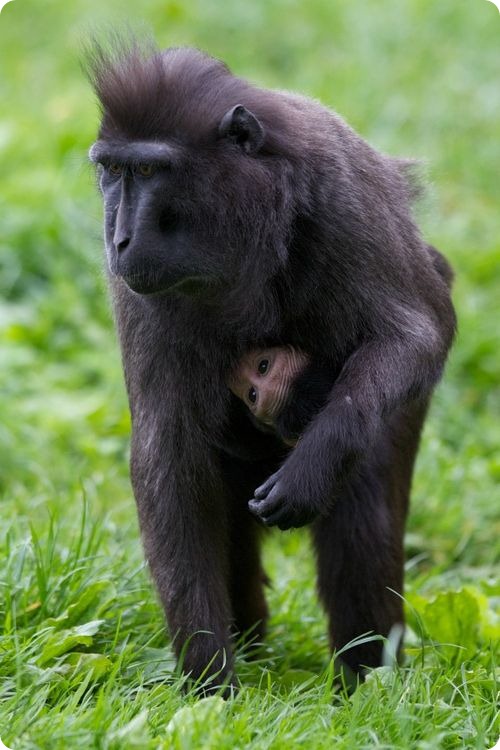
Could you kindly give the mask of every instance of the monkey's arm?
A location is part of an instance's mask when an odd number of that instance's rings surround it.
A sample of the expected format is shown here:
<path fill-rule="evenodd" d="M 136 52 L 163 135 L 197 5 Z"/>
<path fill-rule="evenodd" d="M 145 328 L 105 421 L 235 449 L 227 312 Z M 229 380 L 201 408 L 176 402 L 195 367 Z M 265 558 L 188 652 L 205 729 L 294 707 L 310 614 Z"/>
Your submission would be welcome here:
<path fill-rule="evenodd" d="M 449 323 L 439 325 L 432 315 L 415 310 L 411 316 L 405 315 L 406 325 L 401 326 L 400 334 L 372 340 L 363 344 L 349 357 L 333 387 L 325 407 L 319 412 L 304 433 L 296 448 L 289 456 L 282 467 L 255 491 L 255 498 L 249 502 L 250 510 L 261 518 L 266 525 L 277 525 L 282 529 L 303 525 L 319 514 L 326 513 L 342 478 L 371 447 L 384 420 L 394 409 L 410 400 L 428 397 L 440 377 L 454 330 L 454 317 L 450 307 Z"/>
<path fill-rule="evenodd" d="M 324 363 L 310 362 L 305 369 L 290 382 L 289 393 L 285 405 L 275 418 L 274 427 L 279 436 L 287 443 L 294 444 L 317 413 L 325 406 L 333 384 L 338 374 L 331 368 L 327 367 Z"/>

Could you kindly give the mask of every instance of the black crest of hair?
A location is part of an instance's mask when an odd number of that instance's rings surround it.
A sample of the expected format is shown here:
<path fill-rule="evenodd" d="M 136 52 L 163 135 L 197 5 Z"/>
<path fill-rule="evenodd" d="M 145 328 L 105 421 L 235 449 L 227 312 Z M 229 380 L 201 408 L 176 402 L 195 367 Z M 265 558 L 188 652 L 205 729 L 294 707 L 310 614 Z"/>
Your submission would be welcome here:
<path fill-rule="evenodd" d="M 127 138 L 158 139 L 163 136 L 193 143 L 211 143 L 222 116 L 235 101 L 252 104 L 255 99 L 256 90 L 242 79 L 235 78 L 224 63 L 199 50 L 186 47 L 178 47 L 155 52 L 150 39 L 140 43 L 129 35 L 124 42 L 111 36 L 107 43 L 92 42 L 84 54 L 84 67 L 97 95 L 104 115 L 100 133 L 101 137 L 120 135 Z M 269 114 L 270 120 L 278 117 L 271 104 Z"/>
<path fill-rule="evenodd" d="M 85 63 L 102 111 L 99 136 L 89 155 L 98 165 L 105 210 L 105 239 L 108 269 L 132 417 L 131 475 L 146 553 L 184 669 L 194 680 L 209 674 L 213 687 L 234 682 L 231 630 L 264 638 L 268 616 L 260 554 L 260 532 L 265 525 L 284 529 L 310 524 L 316 552 L 319 595 L 329 617 L 330 643 L 335 650 L 367 631 L 385 637 L 403 626 L 403 536 L 414 462 L 431 393 L 441 377 L 456 325 L 450 294 L 452 272 L 445 258 L 422 237 L 411 210 L 418 189 L 413 161 L 382 155 L 351 129 L 342 118 L 318 102 L 290 92 L 262 89 L 231 73 L 225 64 L 198 50 L 181 47 L 161 51 L 133 42 L 108 47 L 95 44 Z M 227 377 L 246 351 L 267 346 L 295 346 L 330 377 L 294 449 L 254 426 L 244 405 L 226 388 Z M 342 664 L 358 674 L 382 661 L 382 642 L 375 639 L 346 650 Z"/>

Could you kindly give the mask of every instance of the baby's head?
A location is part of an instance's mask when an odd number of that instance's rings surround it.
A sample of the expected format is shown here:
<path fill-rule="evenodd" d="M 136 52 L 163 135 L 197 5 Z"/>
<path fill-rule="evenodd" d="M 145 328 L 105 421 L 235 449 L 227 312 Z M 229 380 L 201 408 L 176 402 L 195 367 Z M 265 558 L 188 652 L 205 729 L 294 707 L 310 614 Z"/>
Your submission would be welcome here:
<path fill-rule="evenodd" d="M 228 380 L 229 387 L 234 394 L 244 401 L 256 419 L 265 424 L 272 426 L 286 404 L 290 393 L 290 389 L 294 380 L 306 366 L 309 358 L 303 353 L 290 346 L 251 350 L 245 354 Z"/>

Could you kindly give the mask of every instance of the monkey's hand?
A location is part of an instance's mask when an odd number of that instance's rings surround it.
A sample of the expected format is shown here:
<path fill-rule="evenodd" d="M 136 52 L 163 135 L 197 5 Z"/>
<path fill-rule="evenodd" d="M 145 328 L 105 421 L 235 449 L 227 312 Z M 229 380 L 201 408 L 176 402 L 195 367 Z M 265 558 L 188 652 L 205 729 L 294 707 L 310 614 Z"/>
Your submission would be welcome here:
<path fill-rule="evenodd" d="M 269 526 L 277 525 L 281 530 L 303 526 L 319 516 L 328 514 L 346 476 L 356 465 L 359 458 L 365 455 L 371 441 L 378 432 L 379 423 L 376 413 L 366 411 L 353 405 L 353 398 L 344 398 L 331 400 L 316 416 L 301 436 L 295 449 L 291 451 L 281 468 L 255 490 L 254 497 L 249 503 L 249 510 Z"/>
<path fill-rule="evenodd" d="M 260 486 L 254 491 L 254 497 L 248 504 L 249 510 L 267 526 L 278 526 L 282 531 L 294 527 L 300 527 L 312 521 L 316 516 L 318 511 L 313 504 L 308 502 L 307 498 L 300 496 L 294 488 L 294 483 L 288 483 L 286 465 L 272 475 Z"/>

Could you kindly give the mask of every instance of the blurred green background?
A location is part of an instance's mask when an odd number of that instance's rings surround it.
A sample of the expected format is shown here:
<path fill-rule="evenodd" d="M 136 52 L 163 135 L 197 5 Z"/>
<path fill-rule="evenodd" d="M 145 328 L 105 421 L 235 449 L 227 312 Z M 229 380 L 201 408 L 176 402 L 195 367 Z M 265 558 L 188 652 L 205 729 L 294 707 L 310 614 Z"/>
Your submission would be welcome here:
<path fill-rule="evenodd" d="M 264 86 L 298 90 L 334 108 L 374 146 L 391 154 L 423 159 L 430 189 L 416 211 L 425 236 L 449 258 L 457 272 L 454 293 L 460 331 L 426 428 L 416 474 L 407 541 L 409 602 L 421 618 L 438 596 L 458 596 L 454 605 L 477 613 L 466 634 L 429 612 L 426 633 L 438 640 L 462 640 L 477 659 L 471 670 L 491 668 L 491 636 L 498 599 L 500 439 L 499 353 L 500 247 L 500 13 L 486 0 L 384 0 L 374 3 L 327 0 L 141 1 L 129 6 L 115 0 L 14 0 L 0 13 L 0 490 L 0 596 L 0 670 L 9 702 L 0 721 L 0 736 L 24 737 L 15 747 L 46 747 L 67 747 L 68 725 L 63 718 L 57 731 L 50 708 L 52 686 L 46 672 L 67 662 L 59 652 L 37 662 L 38 633 L 58 634 L 53 619 L 79 601 L 83 591 L 105 580 L 114 584 L 93 646 L 116 678 L 116 643 L 163 644 L 162 617 L 144 570 L 127 467 L 129 420 L 119 358 L 102 271 L 101 206 L 86 154 L 96 132 L 98 109 L 79 64 L 79 48 L 89 32 L 125 23 L 152 31 L 160 46 L 196 45 L 225 60 L 235 72 Z M 313 575 L 306 534 L 273 534 L 267 546 L 267 563 L 276 582 L 270 598 L 273 611 L 268 668 L 277 679 L 291 668 L 320 669 L 327 661 L 323 621 L 314 598 Z M 119 704 L 101 726 L 110 726 L 125 708 Z M 109 736 L 99 747 L 129 746 Z M 236 741 L 223 731 L 214 747 Z M 155 736 L 150 719 L 141 747 Z M 484 721 L 483 736 L 493 732 L 491 718 Z M 92 596 L 83 609 L 93 622 Z M 445 734 L 444 747 L 459 747 Z M 247 678 L 258 684 L 258 667 Z M 38 740 L 29 731 L 36 725 Z"/>

